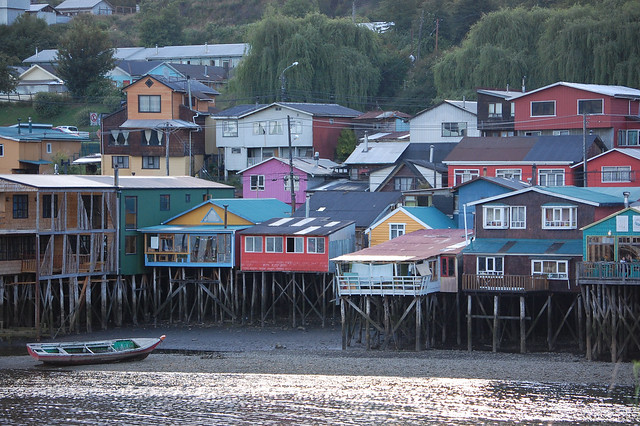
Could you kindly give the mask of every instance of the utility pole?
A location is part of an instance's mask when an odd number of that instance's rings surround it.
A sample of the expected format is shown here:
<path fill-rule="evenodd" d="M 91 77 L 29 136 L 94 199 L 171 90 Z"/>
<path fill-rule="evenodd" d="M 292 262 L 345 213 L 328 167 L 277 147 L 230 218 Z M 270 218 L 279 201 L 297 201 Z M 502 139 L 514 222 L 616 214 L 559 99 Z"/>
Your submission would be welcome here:
<path fill-rule="evenodd" d="M 293 162 L 293 152 L 291 134 L 291 129 L 290 116 L 287 114 L 288 139 L 289 155 L 289 181 L 290 185 L 291 205 L 291 215 L 293 216 L 295 212 L 296 203 L 295 198 L 294 179 Z"/>
<path fill-rule="evenodd" d="M 169 153 L 169 130 L 168 132 L 169 126 L 169 122 L 165 123 L 165 133 L 166 153 L 166 176 L 170 176 L 169 165 L 169 158 L 170 160 Z"/>

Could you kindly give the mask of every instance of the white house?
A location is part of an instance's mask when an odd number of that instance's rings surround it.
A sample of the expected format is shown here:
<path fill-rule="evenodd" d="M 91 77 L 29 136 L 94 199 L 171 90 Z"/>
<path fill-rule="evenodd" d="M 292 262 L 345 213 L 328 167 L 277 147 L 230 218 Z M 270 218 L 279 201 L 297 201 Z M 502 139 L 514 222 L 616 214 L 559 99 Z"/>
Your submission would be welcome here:
<path fill-rule="evenodd" d="M 471 101 L 464 101 L 446 100 L 431 108 L 423 110 L 414 116 L 410 121 L 410 142 L 421 143 L 458 142 L 465 136 L 481 136 L 477 128 L 477 102 Z"/>
<path fill-rule="evenodd" d="M 71 16 L 85 13 L 97 15 L 110 15 L 114 13 L 114 8 L 107 0 L 65 0 L 54 8 L 59 12 L 66 15 Z"/>
<path fill-rule="evenodd" d="M 22 14 L 30 8 L 30 0 L 0 0 L 0 24 L 5 25 L 10 25 Z"/>

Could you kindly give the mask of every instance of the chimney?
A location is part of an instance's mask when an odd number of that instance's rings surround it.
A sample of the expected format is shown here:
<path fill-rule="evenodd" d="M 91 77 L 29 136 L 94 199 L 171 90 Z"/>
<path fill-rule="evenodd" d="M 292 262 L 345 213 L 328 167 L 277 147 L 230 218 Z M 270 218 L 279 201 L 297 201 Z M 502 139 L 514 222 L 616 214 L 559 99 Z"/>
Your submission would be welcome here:
<path fill-rule="evenodd" d="M 39 51 L 38 52 L 38 47 L 36 47 L 35 50 L 35 56 L 38 57 Z"/>
<path fill-rule="evenodd" d="M 526 88 L 525 83 L 526 76 L 523 76 L 522 79 L 522 93 L 525 93 L 526 92 Z"/>
<path fill-rule="evenodd" d="M 205 42 L 205 53 L 208 53 L 208 44 L 209 43 Z"/>
<path fill-rule="evenodd" d="M 306 195 L 306 196 L 305 217 L 307 218 L 309 217 L 310 211 L 310 195 L 308 192 Z"/>
<path fill-rule="evenodd" d="M 507 84 L 506 89 L 507 92 L 509 92 L 509 84 Z"/>
<path fill-rule="evenodd" d="M 316 151 L 314 154 L 315 166 L 318 167 L 319 167 L 319 152 Z"/>
<path fill-rule="evenodd" d="M 155 46 L 156 53 L 155 51 L 156 55 L 159 53 L 158 47 L 157 43 Z"/>
<path fill-rule="evenodd" d="M 624 193 L 623 191 L 624 200 L 624 204 L 625 208 L 628 208 L 629 206 L 629 200 L 630 192 L 626 191 Z"/>
<path fill-rule="evenodd" d="M 532 167 L 532 173 L 531 184 L 532 186 L 536 186 L 537 178 L 537 168 L 536 164 L 533 164 Z"/>
<path fill-rule="evenodd" d="M 364 139 L 364 147 L 363 152 L 368 152 L 369 148 L 368 147 L 368 134 L 365 130 Z"/>
<path fill-rule="evenodd" d="M 28 117 L 28 125 L 29 133 L 32 133 L 32 118 L 30 117 Z"/>

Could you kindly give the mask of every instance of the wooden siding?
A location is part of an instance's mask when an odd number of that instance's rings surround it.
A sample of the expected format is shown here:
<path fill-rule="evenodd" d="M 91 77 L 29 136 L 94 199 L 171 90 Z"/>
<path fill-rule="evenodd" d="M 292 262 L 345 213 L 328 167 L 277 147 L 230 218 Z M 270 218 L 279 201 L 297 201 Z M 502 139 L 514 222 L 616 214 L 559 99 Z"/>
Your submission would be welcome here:
<path fill-rule="evenodd" d="M 373 246 L 389 240 L 389 224 L 405 224 L 405 234 L 407 234 L 420 229 L 425 229 L 424 226 L 408 216 L 406 213 L 401 210 L 397 210 L 394 214 L 371 230 L 369 235 L 370 239 L 370 246 Z"/>
<path fill-rule="evenodd" d="M 147 77 L 139 80 L 124 90 L 127 96 L 128 114 L 128 119 L 170 119 L 177 118 L 177 105 L 174 109 L 173 102 L 173 93 L 171 89 L 163 84 L 152 78 Z M 139 112 L 138 95 L 157 95 L 161 96 L 161 111 L 158 113 L 147 113 Z M 150 79 L 153 83 L 150 88 L 144 83 Z"/>
<path fill-rule="evenodd" d="M 604 187 L 617 187 L 640 186 L 640 160 L 617 151 L 610 151 L 605 154 L 590 160 L 587 165 L 587 169 L 589 177 L 588 182 L 589 186 Z M 630 167 L 630 181 L 618 182 L 603 182 L 603 178 L 602 167 L 620 167 L 625 166 Z"/>
<path fill-rule="evenodd" d="M 285 189 L 284 177 L 289 178 L 290 172 L 289 165 L 275 159 L 272 159 L 249 170 L 243 173 L 242 178 L 243 194 L 243 198 L 274 198 L 291 205 L 291 193 L 289 188 Z M 306 192 L 308 184 L 308 175 L 294 167 L 293 172 L 299 179 L 299 187 L 295 194 L 296 208 L 305 203 Z M 251 190 L 250 177 L 257 175 L 264 175 L 264 190 L 259 191 Z"/>
<path fill-rule="evenodd" d="M 329 272 L 329 241 L 328 237 L 304 237 L 304 251 L 301 253 L 290 253 L 286 252 L 286 243 L 287 235 L 280 235 L 283 239 L 283 252 L 277 253 L 270 253 L 264 252 L 266 245 L 263 236 L 263 251 L 258 253 L 245 251 L 245 237 L 250 236 L 245 234 L 241 239 L 241 268 L 243 271 L 304 272 Z M 314 253 L 307 253 L 307 242 L 308 238 L 324 238 L 325 242 L 325 253 L 318 254 Z M 299 235 L 289 237 L 300 237 Z M 274 235 L 268 235 L 275 237 L 279 237 Z"/>
<path fill-rule="evenodd" d="M 353 120 L 345 118 L 313 117 L 313 151 L 319 153 L 320 158 L 335 160 L 335 156 L 338 139 L 343 128 L 350 128 L 353 124 Z"/>

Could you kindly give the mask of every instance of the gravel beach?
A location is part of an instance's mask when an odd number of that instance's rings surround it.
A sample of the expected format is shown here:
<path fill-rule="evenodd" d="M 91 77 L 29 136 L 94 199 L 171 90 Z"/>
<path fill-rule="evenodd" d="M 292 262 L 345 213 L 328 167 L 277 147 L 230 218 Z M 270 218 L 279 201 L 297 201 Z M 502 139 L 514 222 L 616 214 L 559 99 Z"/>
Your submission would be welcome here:
<path fill-rule="evenodd" d="M 635 386 L 633 363 L 588 362 L 583 356 L 564 353 L 496 353 L 480 351 L 446 350 L 407 351 L 385 350 L 366 350 L 358 343 L 344 351 L 340 349 L 341 335 L 339 327 L 318 328 L 310 327 L 305 328 L 230 326 L 164 326 L 156 328 L 120 328 L 97 332 L 61 336 L 56 340 L 73 341 L 96 340 L 118 337 L 146 337 L 166 335 L 166 339 L 157 350 L 146 359 L 139 362 L 54 368 L 110 371 L 234 373 L 410 377 L 458 378 L 523 381 L 545 383 L 565 383 L 613 387 L 618 386 Z M 48 368 L 27 355 L 16 355 L 16 348 L 25 343 L 13 342 L 11 346 L 3 342 L 0 347 L 0 369 L 35 369 Z"/>

